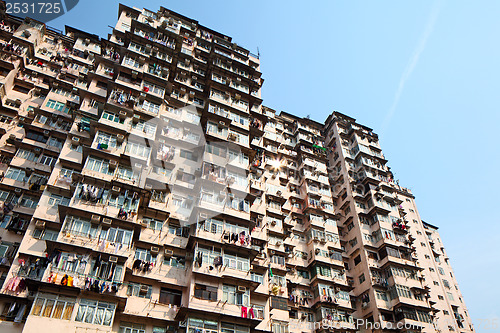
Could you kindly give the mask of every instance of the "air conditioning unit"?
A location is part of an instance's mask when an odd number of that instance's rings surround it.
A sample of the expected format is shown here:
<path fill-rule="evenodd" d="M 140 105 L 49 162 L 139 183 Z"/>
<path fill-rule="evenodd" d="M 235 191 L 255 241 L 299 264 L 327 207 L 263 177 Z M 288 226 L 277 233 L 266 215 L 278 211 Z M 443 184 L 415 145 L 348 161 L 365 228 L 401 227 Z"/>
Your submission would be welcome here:
<path fill-rule="evenodd" d="M 245 293 L 247 289 L 246 288 L 245 286 L 238 286 L 237 290 L 239 294 L 240 293 Z"/>
<path fill-rule="evenodd" d="M 46 222 L 41 220 L 37 220 L 35 223 L 35 228 L 38 229 L 44 229 L 46 224 Z"/>
<path fill-rule="evenodd" d="M 142 56 L 140 56 L 138 60 L 140 64 L 144 64 L 146 60 L 146 58 Z"/>
<path fill-rule="evenodd" d="M 117 193 L 119 193 L 121 190 L 121 188 L 117 186 L 112 186 L 112 192 Z"/>
<path fill-rule="evenodd" d="M 48 130 L 44 130 L 43 135 L 45 136 L 49 136 L 50 135 L 50 131 Z"/>
<path fill-rule="evenodd" d="M 123 110 L 119 111 L 119 118 L 121 119 L 125 119 L 127 116 L 127 112 Z"/>
<path fill-rule="evenodd" d="M 109 164 L 109 169 L 115 169 L 117 167 L 118 163 L 116 160 L 110 160 L 108 164 Z"/>
<path fill-rule="evenodd" d="M 102 224 L 105 225 L 110 226 L 112 223 L 112 219 L 108 218 L 104 218 L 102 221 Z"/>
<path fill-rule="evenodd" d="M 173 250 L 169 249 L 165 249 L 164 252 L 165 257 L 171 257 L 173 254 Z"/>
<path fill-rule="evenodd" d="M 278 223 L 274 220 L 273 220 L 269 223 L 273 226 L 274 226 Z"/>
<path fill-rule="evenodd" d="M 220 128 L 221 128 L 225 126 L 225 122 L 223 121 L 219 121 L 218 126 Z"/>
<path fill-rule="evenodd" d="M 133 123 L 137 123 L 141 120 L 140 115 L 134 115 L 132 119 Z"/>
<path fill-rule="evenodd" d="M 142 92 L 141 92 L 139 96 L 139 101 L 141 101 L 141 102 L 145 100 L 146 96 L 146 93 Z"/>
<path fill-rule="evenodd" d="M 315 249 L 315 254 L 319 254 L 320 253 L 320 249 L 318 248 Z"/>
<path fill-rule="evenodd" d="M 276 247 L 277 245 L 278 247 L 282 245 L 282 242 L 281 241 L 277 241 L 276 243 Z"/>
<path fill-rule="evenodd" d="M 150 250 L 151 253 L 154 254 L 158 254 L 160 250 L 159 247 L 155 246 L 152 246 Z"/>
<path fill-rule="evenodd" d="M 91 223 L 96 224 L 98 224 L 100 222 L 100 218 L 102 218 L 98 215 L 93 214 L 91 217 Z"/>
<path fill-rule="evenodd" d="M 326 239 L 325 238 L 321 238 L 320 241 L 323 245 L 324 244 L 326 243 Z"/>
<path fill-rule="evenodd" d="M 199 216 L 201 219 L 207 219 L 208 217 L 209 216 L 205 213 L 200 213 Z"/>
<path fill-rule="evenodd" d="M 271 250 L 269 251 L 270 255 L 274 255 L 275 253 L 275 251 L 273 250 Z"/>
<path fill-rule="evenodd" d="M 123 134 L 117 134 L 116 139 L 118 143 L 122 143 L 124 141 L 125 137 Z"/>
<path fill-rule="evenodd" d="M 147 293 L 149 290 L 149 286 L 145 285 L 141 285 L 140 288 L 140 292 L 143 293 Z"/>
<path fill-rule="evenodd" d="M 153 187 L 152 186 L 151 184 L 145 184 L 145 189 L 151 191 Z"/>
<path fill-rule="evenodd" d="M 118 259 L 118 257 L 114 256 L 110 256 L 108 261 L 111 263 L 117 263 Z"/>
<path fill-rule="evenodd" d="M 33 149 L 36 154 L 39 154 L 41 152 L 41 148 L 37 147 Z"/>
<path fill-rule="evenodd" d="M 278 196 L 282 196 L 282 191 L 277 191 L 276 194 Z"/>
<path fill-rule="evenodd" d="M 14 192 L 15 190 L 15 193 L 21 193 L 22 189 L 20 188 L 15 188 Z"/>
<path fill-rule="evenodd" d="M 146 228 L 150 225 L 149 224 L 147 221 L 142 220 L 141 222 L 141 226 L 142 226 Z"/>
<path fill-rule="evenodd" d="M 90 43 L 90 39 L 88 38 L 86 38 L 84 42 L 84 43 L 87 47 Z"/>

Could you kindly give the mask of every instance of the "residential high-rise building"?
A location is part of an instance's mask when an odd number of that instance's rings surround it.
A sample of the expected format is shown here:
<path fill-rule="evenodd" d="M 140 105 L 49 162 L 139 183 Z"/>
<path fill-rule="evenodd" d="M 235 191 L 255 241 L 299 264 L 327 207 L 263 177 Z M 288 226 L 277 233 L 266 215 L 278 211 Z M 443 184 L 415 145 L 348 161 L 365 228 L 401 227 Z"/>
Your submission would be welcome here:
<path fill-rule="evenodd" d="M 238 333 L 368 332 L 472 332 L 473 327 L 436 228 L 420 219 L 412 193 L 395 182 L 380 147 L 377 135 L 348 116 L 335 112 L 322 123 L 262 106 L 260 58 L 233 42 L 231 38 L 162 7 L 157 12 L 120 5 L 116 25 L 107 39 L 68 26 L 64 34 L 30 18 L 22 19 L 7 14 L 2 2 L 0 29 L 0 209 L 0 332 Z"/>

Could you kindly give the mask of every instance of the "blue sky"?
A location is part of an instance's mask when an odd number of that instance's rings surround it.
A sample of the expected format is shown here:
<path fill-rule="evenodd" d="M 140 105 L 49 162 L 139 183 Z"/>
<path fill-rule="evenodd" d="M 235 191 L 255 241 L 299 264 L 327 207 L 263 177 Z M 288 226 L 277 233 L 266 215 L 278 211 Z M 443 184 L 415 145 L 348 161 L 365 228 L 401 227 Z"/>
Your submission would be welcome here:
<path fill-rule="evenodd" d="M 349 115 L 378 132 L 384 152 L 401 185 L 411 188 L 416 196 L 420 214 L 425 221 L 438 226 L 467 305 L 478 332 L 494 332 L 500 329 L 486 329 L 488 319 L 499 318 L 500 290 L 495 286 L 500 270 L 500 223 L 499 214 L 493 208 L 498 207 L 500 149 L 496 141 L 500 128 L 499 98 L 500 86 L 500 19 L 500 1 L 439 0 L 435 1 L 318 1 L 302 2 L 280 1 L 158 1 L 145 1 L 120 1 L 127 5 L 156 10 L 160 5 L 197 20 L 202 24 L 233 37 L 234 41 L 255 53 L 260 50 L 264 82 L 263 91 L 264 104 L 273 108 L 323 121 L 333 109 Z M 97 1 L 83 0 L 69 13 L 48 24 L 61 30 L 68 25 L 106 37 L 116 21 L 119 2 L 114 0 Z"/>

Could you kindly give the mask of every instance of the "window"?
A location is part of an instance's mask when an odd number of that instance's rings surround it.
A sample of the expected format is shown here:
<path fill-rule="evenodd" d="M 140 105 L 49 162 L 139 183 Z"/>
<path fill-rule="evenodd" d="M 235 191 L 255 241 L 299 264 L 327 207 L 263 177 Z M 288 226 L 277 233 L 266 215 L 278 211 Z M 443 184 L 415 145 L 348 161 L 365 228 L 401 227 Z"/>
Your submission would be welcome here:
<path fill-rule="evenodd" d="M 447 298 L 452 301 L 454 301 L 454 298 L 452 293 L 448 292 L 447 293 Z"/>
<path fill-rule="evenodd" d="M 187 159 L 192 161 L 196 161 L 197 160 L 197 156 L 192 152 L 187 150 L 181 149 L 180 152 L 180 156 Z"/>
<path fill-rule="evenodd" d="M 10 196 L 10 192 L 5 191 L 1 190 L 0 191 L 0 200 L 3 201 L 7 201 L 8 197 Z"/>
<path fill-rule="evenodd" d="M 126 65 L 137 68 L 141 67 L 140 63 L 135 59 L 128 56 L 125 56 L 123 61 L 123 65 Z"/>
<path fill-rule="evenodd" d="M 124 120 L 119 118 L 120 117 L 115 114 L 111 113 L 107 111 L 103 111 L 102 116 L 102 118 L 107 120 L 110 121 L 123 124 L 124 122 Z"/>
<path fill-rule="evenodd" d="M 182 292 L 177 290 L 165 288 L 163 286 L 160 291 L 159 299 L 159 303 L 174 305 L 180 306 L 181 304 L 182 296 Z"/>
<path fill-rule="evenodd" d="M 135 259 L 139 259 L 143 261 L 150 262 L 156 262 L 156 255 L 152 255 L 150 251 L 145 249 L 137 248 L 135 254 Z"/>
<path fill-rule="evenodd" d="M 57 206 L 59 205 L 68 206 L 70 202 L 70 198 L 65 197 L 51 193 L 48 201 L 48 205 L 51 206 Z"/>
<path fill-rule="evenodd" d="M 211 154 L 213 154 L 222 157 L 226 157 L 227 152 L 225 148 L 217 146 L 217 145 L 209 143 L 208 142 L 205 146 L 205 151 Z"/>
<path fill-rule="evenodd" d="M 297 269 L 297 274 L 301 277 L 307 279 L 311 278 L 310 277 L 310 275 L 308 271 L 304 270 Z"/>
<path fill-rule="evenodd" d="M 145 53 L 145 46 L 132 42 L 130 42 L 129 47 L 129 49 L 133 50 L 140 53 Z"/>
<path fill-rule="evenodd" d="M 74 321 L 106 326 L 110 326 L 114 315 L 115 308 L 115 304 L 111 303 L 86 299 L 82 299 L 79 304 L 76 316 Z"/>
<path fill-rule="evenodd" d="M 145 326 L 140 324 L 136 324 L 121 322 L 123 323 L 120 323 L 119 331 L 117 332 L 122 333 L 146 333 Z"/>
<path fill-rule="evenodd" d="M 165 327 L 161 327 L 153 326 L 153 328 L 152 333 L 167 333 L 167 328 Z"/>
<path fill-rule="evenodd" d="M 273 320 L 272 323 L 272 333 L 288 333 L 289 331 L 289 329 L 288 322 L 276 321 Z"/>
<path fill-rule="evenodd" d="M 288 308 L 287 303 L 287 299 L 285 298 L 274 296 L 272 296 L 271 299 L 271 308 L 274 309 L 287 310 Z"/>
<path fill-rule="evenodd" d="M 387 296 L 387 293 L 383 291 L 377 290 L 375 290 L 376 294 L 376 296 L 377 298 L 382 300 L 387 301 L 389 300 Z"/>
<path fill-rule="evenodd" d="M 438 267 L 438 270 L 441 275 L 445 275 L 444 269 L 442 267 Z"/>
<path fill-rule="evenodd" d="M 153 103 L 146 100 L 143 102 L 142 109 L 145 111 L 147 111 L 155 114 L 156 115 L 158 114 L 160 109 L 160 105 L 158 104 Z"/>
<path fill-rule="evenodd" d="M 139 174 L 135 172 L 134 171 L 133 169 L 122 165 L 119 165 L 116 172 L 116 177 L 120 179 L 132 181 L 137 181 L 139 177 Z"/>
<path fill-rule="evenodd" d="M 63 147 L 64 141 L 58 138 L 52 137 L 50 137 L 47 141 L 47 145 L 50 146 L 58 148 L 62 148 Z"/>
<path fill-rule="evenodd" d="M 161 220 L 156 220 L 158 219 L 144 217 L 143 219 L 143 223 L 147 223 L 148 227 L 149 228 L 156 231 L 161 231 L 163 227 L 163 223 L 165 223 Z"/>
<path fill-rule="evenodd" d="M 25 181 L 29 179 L 27 178 L 24 170 L 22 169 L 18 169 L 9 167 L 5 174 L 5 177 L 11 179 L 24 182 Z"/>
<path fill-rule="evenodd" d="M 250 330 L 249 327 L 241 326 L 235 324 L 229 323 L 221 322 L 221 333 L 249 333 Z"/>
<path fill-rule="evenodd" d="M 86 169 L 93 171 L 110 175 L 114 174 L 112 173 L 114 172 L 109 169 L 109 161 L 90 156 L 87 159 L 86 163 L 85 168 Z"/>
<path fill-rule="evenodd" d="M 79 217 L 67 216 L 65 224 L 64 231 L 73 235 L 85 237 L 93 238 L 97 237 L 97 228 L 94 224 L 93 226 L 90 221 Z"/>
<path fill-rule="evenodd" d="M 223 290 L 222 301 L 231 304 L 243 306 L 248 306 L 249 304 L 250 297 L 248 289 L 245 290 L 245 292 L 239 292 L 237 287 L 235 286 L 227 285 L 223 285 Z M 285 300 L 285 305 L 286 303 L 286 298 Z"/>
<path fill-rule="evenodd" d="M 116 136 L 106 133 L 107 132 L 98 131 L 95 141 L 96 143 L 100 144 L 100 147 L 104 148 L 104 149 L 117 147 L 117 140 Z"/>
<path fill-rule="evenodd" d="M 144 87 L 147 88 L 149 93 L 151 93 L 163 96 L 165 91 L 165 89 L 161 87 L 146 81 L 144 81 Z"/>
<path fill-rule="evenodd" d="M 60 111 L 68 114 L 70 109 L 64 103 L 50 99 L 46 104 L 46 107 L 53 109 L 57 111 Z"/>
<path fill-rule="evenodd" d="M 38 203 L 38 199 L 25 195 L 24 194 L 19 202 L 19 205 L 24 207 L 34 209 L 37 207 Z"/>
<path fill-rule="evenodd" d="M 218 322 L 216 321 L 205 320 L 192 318 L 188 318 L 188 324 L 189 330 L 188 328 L 187 333 L 193 333 L 203 331 L 205 331 L 205 333 L 217 333 L 218 331 Z"/>
<path fill-rule="evenodd" d="M 360 284 L 364 282 L 365 280 L 365 275 L 363 274 L 362 273 L 359 277 L 359 282 Z"/>
<path fill-rule="evenodd" d="M 135 155 L 141 157 L 147 158 L 149 155 L 151 148 L 140 144 L 132 142 L 128 142 L 125 151 L 131 155 Z"/>
<path fill-rule="evenodd" d="M 70 320 L 72 315 L 75 304 L 76 299 L 52 294 L 39 293 L 34 301 L 31 313 L 32 315 L 65 320 Z"/>
<path fill-rule="evenodd" d="M 151 298 L 152 289 L 151 285 L 140 284 L 142 283 L 129 282 L 127 286 L 127 296 L 134 296 L 144 298 Z"/>
<path fill-rule="evenodd" d="M 143 120 L 138 121 L 140 122 L 134 123 L 132 124 L 132 128 L 136 130 L 141 131 L 149 135 L 154 135 L 156 132 L 156 124 L 152 124 Z"/>
<path fill-rule="evenodd" d="M 163 262 L 164 264 L 169 266 L 174 267 L 181 269 L 184 269 L 185 267 L 185 257 L 179 256 L 173 256 L 169 257 L 164 257 L 164 261 Z"/>
<path fill-rule="evenodd" d="M 46 155 L 41 155 L 40 160 L 39 158 L 39 163 L 53 167 L 55 164 L 57 160 L 57 157 L 53 157 Z"/>
<path fill-rule="evenodd" d="M 34 229 L 33 234 L 33 238 L 43 240 L 50 240 L 54 241 L 58 239 L 57 238 L 59 233 L 60 232 L 56 230 L 44 229 L 45 230 L 39 229 Z"/>
<path fill-rule="evenodd" d="M 23 149 L 18 149 L 16 156 L 17 157 L 31 161 L 35 161 L 36 157 L 36 156 L 34 153 L 34 152 Z"/>
<path fill-rule="evenodd" d="M 194 297 L 206 300 L 215 301 L 217 301 L 217 294 L 218 290 L 217 287 L 214 287 L 198 284 L 195 285 Z"/>
<path fill-rule="evenodd" d="M 122 265 L 118 265 L 111 263 L 107 261 L 97 261 L 93 258 L 91 265 L 91 271 L 89 272 L 89 276 L 103 280 L 112 282 L 121 283 L 122 275 L 124 269 Z"/>
<path fill-rule="evenodd" d="M 263 283 L 264 278 L 262 274 L 258 274 L 258 273 L 251 272 L 251 280 L 255 282 L 257 282 L 261 284 Z"/>

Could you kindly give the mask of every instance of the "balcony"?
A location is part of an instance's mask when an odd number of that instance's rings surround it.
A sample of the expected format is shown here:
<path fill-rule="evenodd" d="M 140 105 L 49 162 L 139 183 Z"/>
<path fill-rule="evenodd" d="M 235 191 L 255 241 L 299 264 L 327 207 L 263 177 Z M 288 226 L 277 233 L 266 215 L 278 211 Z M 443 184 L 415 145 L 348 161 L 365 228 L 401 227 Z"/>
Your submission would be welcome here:
<path fill-rule="evenodd" d="M 127 315 L 143 317 L 146 312 L 150 318 L 161 320 L 174 321 L 180 307 L 173 305 L 159 303 L 157 300 L 154 300 L 136 297 L 132 297 L 124 295 L 123 297 L 127 297 L 127 301 L 122 314 Z"/>
<path fill-rule="evenodd" d="M 100 252 L 109 254 L 113 256 L 117 256 L 128 257 L 133 253 L 134 249 L 133 245 L 131 244 L 128 245 L 116 243 L 109 243 L 107 247 L 105 242 L 101 241 L 97 238 L 93 238 L 86 234 L 70 233 L 65 231 L 61 231 L 56 241 L 57 243 L 66 244 L 72 245 L 84 248 L 89 249 L 95 252 Z"/>

